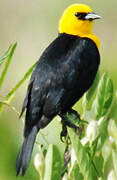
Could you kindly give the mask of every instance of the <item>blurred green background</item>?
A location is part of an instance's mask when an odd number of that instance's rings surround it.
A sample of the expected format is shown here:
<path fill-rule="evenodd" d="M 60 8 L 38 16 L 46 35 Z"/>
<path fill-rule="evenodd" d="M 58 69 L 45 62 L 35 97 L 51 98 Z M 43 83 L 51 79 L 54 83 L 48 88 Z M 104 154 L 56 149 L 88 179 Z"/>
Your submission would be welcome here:
<path fill-rule="evenodd" d="M 94 28 L 94 32 L 98 35 L 101 41 L 101 63 L 100 68 L 101 72 L 107 71 L 114 82 L 114 88 L 117 88 L 116 72 L 117 66 L 117 54 L 116 50 L 117 46 L 117 37 L 116 33 L 117 29 L 117 1 L 113 0 L 109 1 L 105 0 L 101 1 L 97 0 L 83 0 L 77 1 L 69 0 L 57 0 L 59 1 L 51 0 L 46 1 L 38 0 L 0 0 L 0 55 L 4 52 L 11 43 L 17 41 L 18 43 L 13 59 L 7 74 L 5 82 L 1 91 L 0 95 L 6 95 L 9 91 L 22 77 L 31 65 L 36 61 L 37 61 L 43 51 L 53 39 L 57 36 L 58 30 L 58 22 L 62 12 L 69 5 L 77 2 L 81 3 L 85 3 L 91 6 L 93 10 L 104 18 L 96 22 Z M 21 144 L 23 140 L 23 125 L 22 121 L 18 119 L 18 115 L 6 106 L 5 109 L 0 120 L 0 180 L 14 180 L 18 179 L 31 180 L 38 179 L 38 175 L 33 166 L 33 162 L 31 163 L 27 173 L 24 178 L 20 177 L 16 178 L 15 171 L 15 162 L 17 154 L 20 148 Z M 55 118 L 47 128 L 42 131 L 47 137 L 49 143 L 53 143 L 58 144 L 61 152 L 63 148 L 63 145 L 60 141 L 59 136 L 59 132 L 61 128 L 59 123 Z M 16 97 L 12 104 L 20 111 L 24 97 L 26 92 L 28 81 L 16 92 Z M 46 144 L 40 134 L 38 137 L 38 141 Z M 58 131 L 53 131 L 57 127 Z M 37 147 L 39 146 L 35 146 L 35 152 Z"/>

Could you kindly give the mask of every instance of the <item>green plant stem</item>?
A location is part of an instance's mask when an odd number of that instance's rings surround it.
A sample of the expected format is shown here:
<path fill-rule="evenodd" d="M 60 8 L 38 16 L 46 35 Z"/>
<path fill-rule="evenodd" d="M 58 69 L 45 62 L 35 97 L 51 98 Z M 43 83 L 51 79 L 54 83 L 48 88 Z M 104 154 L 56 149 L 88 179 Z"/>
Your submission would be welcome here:
<path fill-rule="evenodd" d="M 12 89 L 7 95 L 6 98 L 8 98 L 14 93 L 15 93 L 16 90 L 19 89 L 19 88 L 29 76 L 32 72 L 36 64 L 35 62 L 29 69 L 21 80 L 17 83 L 15 87 L 13 88 Z"/>
<path fill-rule="evenodd" d="M 36 64 L 35 62 L 31 67 L 30 69 L 29 67 L 29 69 L 21 80 L 17 83 L 15 87 L 11 89 L 11 90 L 6 96 L 4 100 L 5 101 L 7 101 L 9 105 L 11 102 L 12 102 L 15 96 L 15 93 L 18 88 L 19 90 L 19 88 L 29 76 L 32 72 Z M 4 104 L 2 103 L 0 103 L 0 115 L 2 113 L 4 106 Z"/>
<path fill-rule="evenodd" d="M 10 54 L 9 52 L 12 46 L 12 44 L 11 44 L 4 54 L 0 57 L 0 67 L 2 65 L 5 59 L 7 59 Z"/>
<path fill-rule="evenodd" d="M 6 105 L 10 108 L 15 112 L 18 114 L 19 117 L 20 113 L 14 106 L 12 106 L 8 103 L 4 101 L 0 101 L 0 104 L 2 104 Z"/>
<path fill-rule="evenodd" d="M 89 151 L 87 151 L 90 158 L 92 164 L 96 172 L 98 177 L 99 177 L 99 172 L 98 171 L 92 158 Z"/>
<path fill-rule="evenodd" d="M 13 46 L 11 51 L 8 57 L 8 60 L 7 60 L 4 68 L 0 78 L 0 89 L 2 87 L 6 74 L 8 70 L 8 68 L 12 59 L 15 49 L 17 45 L 17 44 L 16 42 Z"/>

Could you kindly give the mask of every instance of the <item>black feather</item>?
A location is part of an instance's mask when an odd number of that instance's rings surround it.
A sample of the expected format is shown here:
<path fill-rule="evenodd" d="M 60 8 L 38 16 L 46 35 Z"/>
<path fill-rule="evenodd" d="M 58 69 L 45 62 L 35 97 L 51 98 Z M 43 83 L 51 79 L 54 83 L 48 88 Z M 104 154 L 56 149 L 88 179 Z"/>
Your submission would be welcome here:
<path fill-rule="evenodd" d="M 16 162 L 16 175 L 20 174 L 23 175 L 24 175 L 30 161 L 33 148 L 37 133 L 38 133 L 38 130 L 36 126 L 34 126 L 30 132 L 27 136 L 28 137 L 25 137 L 22 147 L 18 155 Z"/>
<path fill-rule="evenodd" d="M 95 44 L 91 39 L 85 38 L 81 38 L 77 36 L 65 34 L 60 34 L 49 46 L 44 52 L 37 63 L 35 68 L 32 74 L 26 97 L 24 103 L 21 114 L 21 116 L 26 107 L 26 115 L 24 135 L 25 139 L 22 148 L 20 152 L 16 164 L 17 176 L 20 172 L 20 174 L 24 175 L 29 163 L 34 143 L 38 129 L 43 128 L 48 125 L 49 122 L 58 114 L 62 114 L 68 112 L 72 107 L 82 96 L 91 86 L 95 78 L 98 68 L 100 61 L 100 57 L 98 49 Z"/>

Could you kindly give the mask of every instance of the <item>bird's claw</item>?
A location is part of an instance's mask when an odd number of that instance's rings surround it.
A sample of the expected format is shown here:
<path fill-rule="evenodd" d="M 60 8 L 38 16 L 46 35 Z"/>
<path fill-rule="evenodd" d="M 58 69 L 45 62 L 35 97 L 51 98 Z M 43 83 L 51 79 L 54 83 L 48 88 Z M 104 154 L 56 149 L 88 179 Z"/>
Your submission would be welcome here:
<path fill-rule="evenodd" d="M 65 140 L 65 136 L 62 136 L 60 133 L 60 138 L 61 142 L 63 142 L 64 144 Z"/>
<path fill-rule="evenodd" d="M 65 142 L 65 139 L 67 135 L 67 128 L 65 124 L 63 124 L 62 130 L 60 136 L 61 141 L 64 142 Z"/>
<path fill-rule="evenodd" d="M 79 120 L 81 120 L 80 115 L 78 112 L 73 109 L 70 109 L 69 112 L 70 114 L 74 114 Z"/>

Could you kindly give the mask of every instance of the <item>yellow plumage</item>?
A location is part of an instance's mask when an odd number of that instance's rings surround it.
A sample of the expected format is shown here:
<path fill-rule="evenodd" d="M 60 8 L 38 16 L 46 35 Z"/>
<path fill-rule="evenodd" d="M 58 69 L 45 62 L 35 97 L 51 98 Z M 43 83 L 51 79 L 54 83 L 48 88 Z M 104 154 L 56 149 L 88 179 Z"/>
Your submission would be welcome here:
<path fill-rule="evenodd" d="M 92 39 L 94 41 L 98 48 L 98 50 L 100 46 L 100 42 L 97 36 L 93 34 L 92 30 L 93 26 L 93 21 L 83 20 L 78 19 L 75 15 L 76 12 L 83 13 L 88 13 L 93 12 L 91 8 L 89 6 L 82 4 L 74 4 L 70 6 L 64 11 L 64 12 L 61 18 L 60 17 L 59 26 L 59 33 L 64 33 L 68 34 L 75 35 L 82 37 L 86 37 Z"/>

